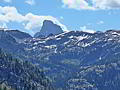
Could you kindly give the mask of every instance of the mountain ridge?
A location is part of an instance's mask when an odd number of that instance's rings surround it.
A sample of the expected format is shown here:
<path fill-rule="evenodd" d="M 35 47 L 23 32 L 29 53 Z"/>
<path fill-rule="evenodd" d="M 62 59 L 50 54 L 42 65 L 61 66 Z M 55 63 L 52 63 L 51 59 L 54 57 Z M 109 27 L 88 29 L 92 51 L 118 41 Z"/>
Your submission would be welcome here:
<path fill-rule="evenodd" d="M 76 31 L 64 32 L 56 35 L 52 35 L 42 38 L 37 38 L 23 39 L 22 43 L 18 42 L 14 39 L 13 41 L 12 40 L 7 40 L 9 37 L 14 38 L 10 35 L 5 33 L 6 37 L 2 34 L 0 34 L 0 38 L 2 35 L 2 38 L 0 40 L 0 47 L 4 49 L 6 52 L 10 52 L 15 57 L 19 58 L 23 60 L 31 62 L 39 67 L 43 67 L 44 71 L 45 69 L 45 74 L 50 78 L 53 83 L 53 86 L 57 89 L 67 90 L 66 87 L 71 77 L 71 80 L 75 79 L 72 77 L 77 75 L 75 74 L 83 71 L 79 68 L 82 67 L 83 67 L 83 69 L 87 67 L 91 67 L 89 69 L 94 68 L 91 66 L 102 66 L 97 64 L 99 63 L 98 62 L 103 64 L 109 63 L 110 66 L 111 64 L 111 58 L 114 62 L 114 59 L 119 59 L 120 57 L 120 36 L 119 32 L 113 31 L 109 30 L 111 31 L 101 32 L 90 33 L 81 31 Z M 82 80 L 82 83 L 84 83 L 89 86 L 92 83 L 86 84 L 88 82 L 84 82 L 84 80 Z M 69 85 L 74 84 L 76 83 L 72 82 L 70 84 L 69 82 L 68 88 L 70 87 Z M 95 73 L 97 72 L 91 71 L 91 73 Z M 107 66 L 105 69 L 109 70 Z M 117 70 L 115 71 L 119 73 L 119 70 Z M 79 75 L 77 79 L 80 79 Z M 95 85 L 98 82 L 94 82 Z M 87 88 L 86 86 L 86 90 L 90 90 Z M 87 77 L 83 78 L 81 79 L 87 79 L 85 78 Z M 111 84 L 113 83 L 108 82 Z M 16 41 L 14 42 L 13 42 L 14 40 Z M 86 76 L 89 77 L 91 76 Z"/>

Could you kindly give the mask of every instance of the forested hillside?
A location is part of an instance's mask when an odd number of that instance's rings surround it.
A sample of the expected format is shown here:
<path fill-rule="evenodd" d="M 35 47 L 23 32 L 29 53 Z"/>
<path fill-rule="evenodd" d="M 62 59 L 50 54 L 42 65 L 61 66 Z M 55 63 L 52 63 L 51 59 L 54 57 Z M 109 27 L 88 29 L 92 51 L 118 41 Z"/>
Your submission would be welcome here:
<path fill-rule="evenodd" d="M 14 58 L 9 54 L 4 53 L 0 48 L 0 83 L 1 85 L 4 84 L 16 90 L 53 90 L 52 86 L 49 80 L 44 74 L 43 70 L 41 69 L 40 69 L 34 65 L 26 61 L 19 60 Z"/>

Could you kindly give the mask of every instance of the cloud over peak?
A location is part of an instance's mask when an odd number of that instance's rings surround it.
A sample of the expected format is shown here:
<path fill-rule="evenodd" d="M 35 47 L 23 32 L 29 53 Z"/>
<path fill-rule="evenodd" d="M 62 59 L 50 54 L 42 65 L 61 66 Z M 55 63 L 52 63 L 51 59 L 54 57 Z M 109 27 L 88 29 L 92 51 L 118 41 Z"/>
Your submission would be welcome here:
<path fill-rule="evenodd" d="M 37 32 L 40 30 L 41 25 L 42 26 L 44 20 L 50 20 L 54 22 L 56 24 L 61 26 L 64 30 L 67 29 L 66 26 L 65 26 L 58 21 L 55 17 L 49 16 L 45 16 L 37 15 L 30 13 L 29 13 L 25 15 L 20 14 L 15 7 L 5 6 L 7 7 L 1 7 L 0 5 L 0 26 L 6 25 L 7 27 L 7 24 L 11 22 L 15 22 L 21 24 L 21 27 L 22 25 L 24 29 L 32 34 L 36 33 Z M 38 31 L 35 30 L 38 29 L 39 29 Z"/>

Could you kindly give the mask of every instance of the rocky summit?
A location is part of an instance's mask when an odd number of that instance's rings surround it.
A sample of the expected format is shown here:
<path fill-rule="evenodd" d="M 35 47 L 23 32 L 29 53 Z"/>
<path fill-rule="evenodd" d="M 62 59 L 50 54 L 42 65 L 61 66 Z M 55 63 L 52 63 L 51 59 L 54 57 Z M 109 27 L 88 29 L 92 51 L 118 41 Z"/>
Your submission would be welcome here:
<path fill-rule="evenodd" d="M 51 34 L 55 35 L 58 34 L 62 33 L 63 32 L 62 28 L 58 25 L 53 23 L 53 22 L 49 20 L 45 20 L 43 23 L 43 25 L 40 31 L 41 32 L 36 33 L 34 37 L 42 37 L 47 36 Z"/>

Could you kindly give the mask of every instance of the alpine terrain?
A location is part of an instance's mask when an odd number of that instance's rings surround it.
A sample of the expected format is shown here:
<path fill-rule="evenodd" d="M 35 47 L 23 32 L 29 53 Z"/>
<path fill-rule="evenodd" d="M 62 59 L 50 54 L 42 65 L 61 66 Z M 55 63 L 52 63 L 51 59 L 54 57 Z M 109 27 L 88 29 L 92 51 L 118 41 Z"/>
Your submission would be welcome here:
<path fill-rule="evenodd" d="M 55 24 L 51 21 L 45 20 L 41 29 L 40 32 L 36 33 L 34 37 L 24 32 L 22 32 L 18 30 L 0 30 L 0 74 L 0 79 L 1 85 L 6 85 L 6 87 L 17 90 L 72 90 L 120 90 L 120 35 L 120 31 L 116 30 L 108 30 L 104 32 L 98 32 L 92 33 L 80 31 L 74 31 L 64 32 L 61 28 L 61 27 Z"/>

